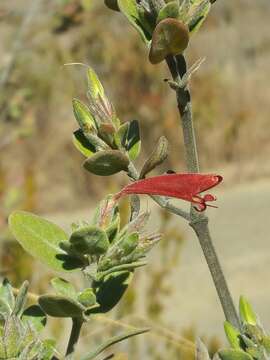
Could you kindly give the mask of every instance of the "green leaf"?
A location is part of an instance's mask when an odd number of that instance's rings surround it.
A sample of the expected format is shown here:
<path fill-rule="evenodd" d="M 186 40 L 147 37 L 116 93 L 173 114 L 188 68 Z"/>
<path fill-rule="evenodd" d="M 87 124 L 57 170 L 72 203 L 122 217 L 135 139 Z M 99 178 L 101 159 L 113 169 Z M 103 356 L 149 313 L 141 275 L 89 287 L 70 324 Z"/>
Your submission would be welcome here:
<path fill-rule="evenodd" d="M 239 350 L 222 350 L 218 352 L 219 356 L 220 356 L 221 360 L 253 360 L 253 359 L 250 355 L 243 351 Z"/>
<path fill-rule="evenodd" d="M 163 7 L 159 12 L 157 20 L 157 23 L 167 18 L 178 18 L 179 16 L 179 2 L 177 1 L 171 1 L 164 6 Z"/>
<path fill-rule="evenodd" d="M 104 0 L 105 5 L 112 10 L 117 11 L 119 11 L 119 9 L 118 5 L 117 0 Z"/>
<path fill-rule="evenodd" d="M 75 289 L 72 284 L 64 279 L 60 278 L 54 278 L 51 280 L 51 284 L 58 295 L 60 295 L 68 297 L 75 299 L 77 298 L 77 294 Z"/>
<path fill-rule="evenodd" d="M 140 133 L 139 124 L 137 120 L 132 120 L 129 124 L 127 131 L 125 146 L 125 148 L 128 152 L 130 160 L 135 160 L 139 155 L 140 154 L 141 146 Z"/>
<path fill-rule="evenodd" d="M 149 331 L 149 329 L 140 329 L 138 330 L 133 330 L 117 336 L 111 338 L 102 344 L 96 349 L 88 354 L 84 356 L 83 356 L 81 360 L 91 360 L 95 358 L 104 351 L 111 346 L 118 343 L 131 337 L 145 333 Z"/>
<path fill-rule="evenodd" d="M 22 313 L 27 300 L 27 294 L 29 286 L 29 282 L 28 281 L 24 281 L 24 282 L 20 288 L 16 297 L 14 308 L 12 313 L 16 316 L 20 317 L 20 316 Z"/>
<path fill-rule="evenodd" d="M 232 348 L 237 349 L 241 349 L 240 343 L 241 339 L 241 333 L 232 325 L 227 321 L 225 321 L 224 326 L 225 333 L 228 340 Z"/>
<path fill-rule="evenodd" d="M 84 289 L 78 296 L 78 300 L 84 307 L 88 308 L 93 306 L 96 305 L 96 297 L 92 288 L 86 288 L 88 289 Z"/>
<path fill-rule="evenodd" d="M 121 171 L 127 171 L 129 163 L 129 159 L 121 151 L 115 150 L 109 150 L 105 151 L 101 151 L 89 158 L 84 162 L 84 168 L 90 172 L 96 175 L 103 176 L 109 176 L 117 173 Z"/>
<path fill-rule="evenodd" d="M 0 299 L 2 303 L 2 307 L 0 303 L 0 312 L 4 311 L 4 313 L 8 312 L 10 315 L 15 304 L 15 296 L 14 298 L 12 287 L 9 282 L 8 279 L 4 279 L 0 288 Z"/>
<path fill-rule="evenodd" d="M 77 252 L 81 254 L 94 255 L 99 256 L 105 253 L 108 249 L 110 244 L 107 236 L 106 232 L 99 228 L 94 226 L 86 226 L 88 227 L 81 228 L 72 233 L 70 240 L 71 245 L 72 243 L 72 248 Z"/>
<path fill-rule="evenodd" d="M 252 325 L 256 325 L 257 323 L 257 317 L 248 301 L 242 296 L 240 298 L 239 307 L 239 311 L 240 317 L 243 323 L 246 323 Z"/>
<path fill-rule="evenodd" d="M 189 15 L 188 27 L 191 35 L 195 34 L 200 28 L 209 14 L 211 7 L 211 2 L 208 0 L 198 0 L 196 1 L 195 1 L 191 8 L 191 12 Z"/>
<path fill-rule="evenodd" d="M 140 179 L 142 179 L 150 172 L 165 161 L 168 156 L 168 140 L 163 135 L 159 140 L 155 148 L 148 158 L 144 164 L 140 174 Z"/>
<path fill-rule="evenodd" d="M 148 44 L 151 38 L 151 34 L 145 29 L 145 24 L 142 23 L 143 19 L 144 20 L 140 14 L 136 0 L 118 0 L 118 5 L 120 9 L 120 10 L 126 17 L 133 27 L 138 31 L 142 38 L 145 43 Z"/>
<path fill-rule="evenodd" d="M 167 56 L 172 55 L 177 55 L 183 53 L 187 47 L 189 42 L 189 31 L 186 25 L 179 20 L 168 18 L 161 21 L 156 27 L 153 33 L 151 47 L 149 55 L 149 59 L 152 64 L 157 64 L 163 61 Z"/>
<path fill-rule="evenodd" d="M 24 211 L 16 211 L 11 214 L 9 218 L 9 226 L 12 233 L 17 240 L 27 252 L 44 263 L 52 269 L 58 271 L 66 271 L 71 270 L 66 262 L 68 259 L 65 252 L 59 246 L 60 243 L 68 240 L 67 234 L 58 226 L 40 217 Z"/>
<path fill-rule="evenodd" d="M 38 332 L 40 332 L 45 328 L 47 320 L 46 315 L 40 307 L 41 306 L 36 305 L 32 305 L 26 309 L 25 310 L 22 315 L 22 319 L 23 323 L 27 323 L 32 325 L 31 326 Z"/>
<path fill-rule="evenodd" d="M 128 271 L 121 271 L 109 275 L 105 277 L 103 281 L 97 284 L 95 284 L 96 288 L 95 290 L 97 301 L 100 305 L 100 307 L 92 312 L 104 313 L 110 311 L 120 300 L 128 287 L 128 286 L 131 281 L 133 274 Z"/>
<path fill-rule="evenodd" d="M 126 122 L 120 126 L 114 137 L 115 142 L 117 146 L 119 149 L 123 149 L 127 151 L 131 160 L 135 160 L 138 156 L 140 154 L 141 146 L 140 133 L 139 124 L 137 120 L 133 120 L 129 122 Z"/>
<path fill-rule="evenodd" d="M 105 96 L 104 88 L 103 87 L 95 71 L 90 67 L 89 67 L 87 71 L 88 90 L 89 92 L 90 97 L 95 100 L 103 99 Z"/>
<path fill-rule="evenodd" d="M 81 129 L 77 130 L 73 133 L 73 143 L 76 148 L 87 158 L 93 155 L 96 151 L 95 146 L 89 142 L 90 141 L 86 138 Z"/>
<path fill-rule="evenodd" d="M 95 120 L 92 115 L 88 107 L 83 103 L 77 99 L 73 99 L 73 111 L 76 119 L 80 127 L 84 133 L 88 133 L 95 134 L 97 133 L 97 129 L 96 127 Z"/>
<path fill-rule="evenodd" d="M 70 318 L 81 317 L 85 308 L 78 302 L 70 298 L 62 296 L 56 295 L 41 295 L 38 300 L 39 304 L 44 312 L 50 316 L 63 318 L 70 317 Z"/>

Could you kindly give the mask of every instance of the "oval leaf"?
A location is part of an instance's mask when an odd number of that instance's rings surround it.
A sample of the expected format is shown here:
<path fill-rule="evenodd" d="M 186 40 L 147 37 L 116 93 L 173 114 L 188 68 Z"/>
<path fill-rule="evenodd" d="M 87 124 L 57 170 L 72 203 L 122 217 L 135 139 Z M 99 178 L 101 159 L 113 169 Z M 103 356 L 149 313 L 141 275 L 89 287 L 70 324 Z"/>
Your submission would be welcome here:
<path fill-rule="evenodd" d="M 172 18 L 167 18 L 160 22 L 156 27 L 153 33 L 151 47 L 149 55 L 149 59 L 152 64 L 157 64 L 164 60 L 167 56 L 172 55 L 177 55 L 182 53 L 187 48 L 189 41 L 189 31 L 186 25 L 180 21 Z"/>
<path fill-rule="evenodd" d="M 121 151 L 115 150 L 109 150 L 107 151 L 100 151 L 84 162 L 84 168 L 90 172 L 96 175 L 103 176 L 109 176 L 117 173 L 121 171 L 127 171 L 129 163 L 129 159 Z"/>
<path fill-rule="evenodd" d="M 96 151 L 95 147 L 94 145 L 90 143 L 90 141 L 86 138 L 81 129 L 79 129 L 73 133 L 73 143 L 76 148 L 86 157 L 88 158 L 93 155 Z"/>
<path fill-rule="evenodd" d="M 22 315 L 22 321 L 25 323 L 31 324 L 32 327 L 38 332 L 39 332 L 44 329 L 47 320 L 46 315 L 41 308 L 37 305 L 33 305 L 25 309 L 25 310 Z"/>
<path fill-rule="evenodd" d="M 70 298 L 64 297 L 65 296 L 51 295 L 41 295 L 38 300 L 39 304 L 44 312 L 50 316 L 55 317 L 62 317 L 64 318 L 69 317 L 73 318 L 77 317 L 81 317 L 85 308 L 78 302 Z"/>
<path fill-rule="evenodd" d="M 9 226 L 12 233 L 17 240 L 27 252 L 44 263 L 52 269 L 58 271 L 67 271 L 65 264 L 65 258 L 66 253 L 59 246 L 60 243 L 68 240 L 68 236 L 61 228 L 47 220 L 27 212 L 21 211 L 16 211 L 11 214 L 9 218 Z"/>
<path fill-rule="evenodd" d="M 64 279 L 60 278 L 53 278 L 51 281 L 51 283 L 54 289 L 58 295 L 66 296 L 71 298 L 76 299 L 77 295 L 76 291 L 72 284 Z"/>
<path fill-rule="evenodd" d="M 100 312 L 104 313 L 110 311 L 120 300 L 124 294 L 133 276 L 133 274 L 128 271 L 120 271 L 122 272 L 117 272 L 110 275 L 106 276 L 102 282 L 96 285 L 96 297 L 97 301 L 100 305 L 100 308 L 95 309 L 89 311 L 95 313 L 100 313 Z M 87 310 L 86 313 L 87 315 Z"/>
<path fill-rule="evenodd" d="M 159 12 L 157 20 L 157 23 L 167 18 L 178 18 L 179 16 L 179 2 L 177 1 L 171 1 L 165 5 Z"/>

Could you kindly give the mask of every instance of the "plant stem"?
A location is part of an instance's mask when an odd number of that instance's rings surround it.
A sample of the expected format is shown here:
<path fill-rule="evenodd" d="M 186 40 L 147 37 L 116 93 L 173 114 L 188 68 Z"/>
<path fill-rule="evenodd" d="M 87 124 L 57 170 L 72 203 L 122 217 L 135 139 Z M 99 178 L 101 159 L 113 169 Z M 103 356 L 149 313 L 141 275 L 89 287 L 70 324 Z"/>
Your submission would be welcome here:
<path fill-rule="evenodd" d="M 66 357 L 67 356 L 73 353 L 76 345 L 78 341 L 80 334 L 81 329 L 84 321 L 80 318 L 72 318 L 72 327 L 68 345 L 66 353 Z"/>
<path fill-rule="evenodd" d="M 235 307 L 222 269 L 209 232 L 208 223 L 208 218 L 203 214 L 199 213 L 191 206 L 190 215 L 190 225 L 196 233 L 202 249 L 221 303 L 226 320 L 230 322 L 233 325 L 239 328 L 239 321 Z M 187 84 L 183 85 L 181 81 L 187 70 L 186 60 L 182 54 L 175 57 L 169 56 L 167 59 L 167 63 L 173 79 L 179 86 L 176 90 L 177 102 L 180 115 L 182 121 L 182 125 L 186 157 L 187 168 L 189 172 L 198 173 L 199 171 L 199 163 L 193 121 L 191 96 Z"/>

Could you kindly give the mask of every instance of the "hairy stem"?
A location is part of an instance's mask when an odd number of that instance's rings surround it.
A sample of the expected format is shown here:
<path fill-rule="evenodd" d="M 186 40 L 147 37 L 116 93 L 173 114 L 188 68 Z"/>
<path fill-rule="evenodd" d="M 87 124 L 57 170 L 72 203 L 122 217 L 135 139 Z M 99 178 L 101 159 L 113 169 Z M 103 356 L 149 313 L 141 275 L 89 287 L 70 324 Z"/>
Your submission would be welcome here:
<path fill-rule="evenodd" d="M 198 213 L 191 205 L 190 216 L 191 220 L 190 225 L 196 233 L 205 257 L 207 263 L 221 303 L 226 320 L 235 326 L 239 328 L 239 321 L 235 307 L 222 269 L 214 246 L 210 234 L 208 226 L 208 219 L 204 214 Z M 191 95 L 187 84 L 183 84 L 181 81 L 187 70 L 186 62 L 184 56 L 180 55 L 174 57 L 171 56 L 167 58 L 167 63 L 174 81 L 179 85 L 176 90 L 177 102 L 182 124 L 186 156 L 186 161 L 188 172 L 199 173 L 199 165 L 197 148 L 192 115 Z"/>
<path fill-rule="evenodd" d="M 75 347 L 78 341 L 83 323 L 83 319 L 79 318 L 72 318 L 72 327 L 68 345 L 66 353 L 66 357 L 67 356 L 73 353 L 75 349 Z"/>

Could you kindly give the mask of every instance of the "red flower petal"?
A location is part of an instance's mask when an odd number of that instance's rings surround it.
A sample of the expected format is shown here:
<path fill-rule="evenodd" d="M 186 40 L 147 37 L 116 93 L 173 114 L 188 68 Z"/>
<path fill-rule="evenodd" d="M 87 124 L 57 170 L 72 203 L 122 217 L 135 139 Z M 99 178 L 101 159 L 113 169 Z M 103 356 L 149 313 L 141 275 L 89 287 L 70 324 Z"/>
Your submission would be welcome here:
<path fill-rule="evenodd" d="M 217 200 L 213 195 L 207 194 L 202 197 L 199 194 L 219 184 L 223 179 L 220 175 L 206 174 L 196 174 L 188 173 L 186 174 L 168 174 L 149 178 L 133 182 L 122 189 L 114 198 L 118 199 L 125 195 L 132 194 L 139 194 L 158 195 L 177 198 L 193 203 L 196 207 L 198 211 L 203 211 L 208 206 L 215 207 L 205 203 Z"/>

